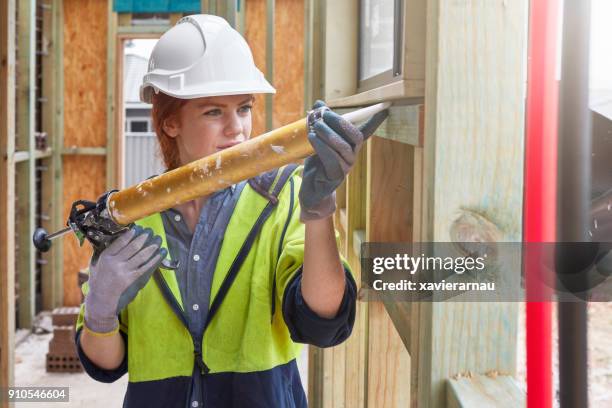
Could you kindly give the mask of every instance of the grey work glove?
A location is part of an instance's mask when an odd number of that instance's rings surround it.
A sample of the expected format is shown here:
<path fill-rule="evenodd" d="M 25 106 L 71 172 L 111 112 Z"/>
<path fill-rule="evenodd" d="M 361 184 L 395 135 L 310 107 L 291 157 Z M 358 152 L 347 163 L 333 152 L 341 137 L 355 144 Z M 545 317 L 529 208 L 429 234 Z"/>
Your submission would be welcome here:
<path fill-rule="evenodd" d="M 322 120 L 317 121 L 309 133 L 308 138 L 316 153 L 305 160 L 302 185 L 299 194 L 301 209 L 300 218 L 302 222 L 329 217 L 335 210 L 335 191 L 342 182 L 355 162 L 356 155 L 365 140 L 372 135 L 388 115 L 387 109 L 376 114 L 362 125 L 357 127 L 331 110 L 326 110 L 322 116 Z M 326 106 L 324 102 L 317 100 L 313 106 L 314 109 Z"/>
<path fill-rule="evenodd" d="M 111 244 L 98 255 L 93 257 L 90 265 L 89 290 L 85 299 L 85 324 L 89 330 L 99 333 L 106 333 L 114 331 L 118 326 L 117 314 L 134 299 L 140 289 L 144 287 L 167 254 L 167 250 L 161 247 L 162 242 L 161 237 L 154 235 L 150 228 L 144 229 L 139 226 L 134 226 L 114 240 Z"/>

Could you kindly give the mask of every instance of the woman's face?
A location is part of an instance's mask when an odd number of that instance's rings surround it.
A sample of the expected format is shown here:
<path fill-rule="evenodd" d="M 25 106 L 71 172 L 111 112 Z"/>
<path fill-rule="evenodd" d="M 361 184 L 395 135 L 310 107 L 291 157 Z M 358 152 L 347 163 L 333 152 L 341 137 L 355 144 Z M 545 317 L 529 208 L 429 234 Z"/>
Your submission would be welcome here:
<path fill-rule="evenodd" d="M 168 119 L 164 125 L 164 129 L 169 136 L 176 139 L 182 165 L 212 154 L 247 140 L 250 136 L 252 125 L 251 110 L 254 98 L 252 94 L 246 95 L 218 96 L 191 99 L 182 107 L 178 118 Z"/>

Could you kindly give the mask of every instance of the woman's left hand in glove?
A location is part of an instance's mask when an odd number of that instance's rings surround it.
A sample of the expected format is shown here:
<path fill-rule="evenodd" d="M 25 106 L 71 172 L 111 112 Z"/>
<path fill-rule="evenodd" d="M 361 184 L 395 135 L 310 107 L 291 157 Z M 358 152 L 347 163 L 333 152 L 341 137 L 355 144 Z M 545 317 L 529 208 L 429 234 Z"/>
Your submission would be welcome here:
<path fill-rule="evenodd" d="M 308 138 L 316 153 L 305 160 L 303 179 L 299 195 L 301 210 L 300 218 L 303 222 L 329 217 L 335 210 L 335 191 L 347 175 L 354 163 L 358 152 L 366 139 L 372 135 L 389 114 L 387 109 L 376 114 L 361 126 L 357 127 L 328 108 L 323 114 L 321 119 L 316 121 L 309 132 Z M 324 102 L 318 101 L 313 105 L 313 109 L 321 108 L 326 106 Z"/>

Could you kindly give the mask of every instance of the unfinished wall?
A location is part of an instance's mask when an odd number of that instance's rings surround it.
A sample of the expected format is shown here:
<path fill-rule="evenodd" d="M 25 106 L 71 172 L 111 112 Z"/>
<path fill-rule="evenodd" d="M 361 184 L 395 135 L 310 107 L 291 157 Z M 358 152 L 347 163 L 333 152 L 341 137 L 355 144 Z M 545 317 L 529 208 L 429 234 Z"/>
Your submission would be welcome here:
<path fill-rule="evenodd" d="M 254 60 L 256 65 L 265 75 L 266 71 L 266 0 L 251 0 L 245 3 L 245 8 L 246 22 L 244 35 L 253 53 Z M 265 131 L 265 96 L 259 93 L 256 97 L 252 114 L 253 121 L 252 134 L 253 136 L 261 134 Z"/>
<path fill-rule="evenodd" d="M 100 0 L 64 0 L 64 147 L 105 147 L 107 115 L 106 109 L 107 81 L 107 2 Z M 71 203 L 78 199 L 94 200 L 105 191 L 106 158 L 104 156 L 64 155 L 63 169 L 64 203 L 64 219 L 68 217 Z M 80 248 L 75 237 L 71 236 L 64 240 L 64 305 L 78 305 L 80 301 L 80 293 L 77 282 L 78 271 L 87 266 L 91 255 L 91 248 L 88 244 Z"/>
<path fill-rule="evenodd" d="M 273 100 L 274 104 L 273 127 L 276 128 L 299 119 L 304 116 L 303 108 L 304 92 L 304 0 L 284 0 L 276 2 L 274 45 L 274 85 L 277 90 Z"/>
<path fill-rule="evenodd" d="M 272 84 L 277 91 L 273 98 L 273 128 L 287 124 L 304 116 L 303 108 L 304 94 L 304 0 L 282 0 L 275 3 L 274 34 L 274 56 L 273 61 L 274 79 Z M 267 29 L 265 0 L 249 0 L 246 4 L 246 22 L 245 37 L 252 50 L 256 66 L 266 74 L 266 35 Z M 253 128 L 252 135 L 258 135 L 265 132 L 265 124 L 266 112 L 264 95 L 257 95 L 253 113 Z"/>

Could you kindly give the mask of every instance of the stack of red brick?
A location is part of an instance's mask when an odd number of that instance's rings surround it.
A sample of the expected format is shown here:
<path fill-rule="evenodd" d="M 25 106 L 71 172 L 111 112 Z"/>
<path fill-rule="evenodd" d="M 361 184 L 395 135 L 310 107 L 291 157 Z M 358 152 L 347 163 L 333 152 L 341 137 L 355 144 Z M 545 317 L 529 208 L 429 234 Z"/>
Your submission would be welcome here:
<path fill-rule="evenodd" d="M 75 333 L 75 325 L 79 311 L 79 307 L 61 307 L 54 310 L 52 314 L 53 336 L 49 344 L 49 352 L 47 353 L 46 364 L 47 372 L 82 372 L 83 368 L 79 359 L 74 341 Z"/>

